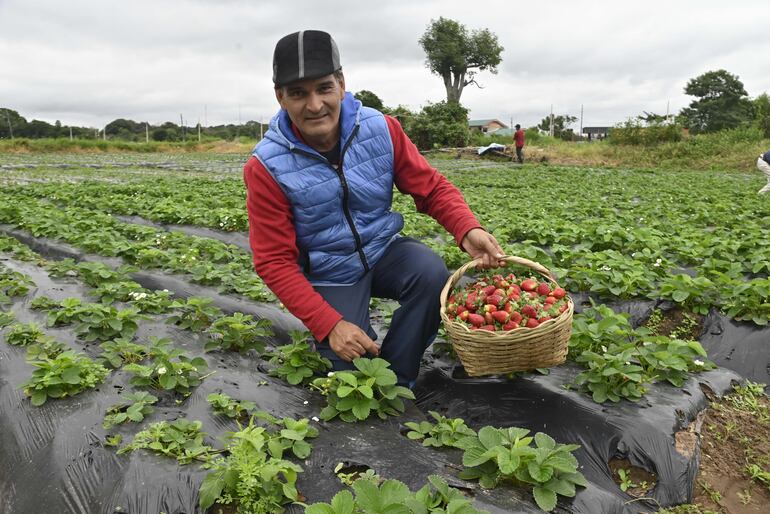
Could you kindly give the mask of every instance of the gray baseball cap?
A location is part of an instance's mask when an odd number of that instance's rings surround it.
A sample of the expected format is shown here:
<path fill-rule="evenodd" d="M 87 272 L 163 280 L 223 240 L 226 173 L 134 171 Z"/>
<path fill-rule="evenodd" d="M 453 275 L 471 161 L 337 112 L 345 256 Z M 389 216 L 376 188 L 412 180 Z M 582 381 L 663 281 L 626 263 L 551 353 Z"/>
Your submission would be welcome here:
<path fill-rule="evenodd" d="M 273 80 L 275 87 L 281 87 L 299 80 L 319 78 L 333 73 L 341 68 L 338 48 L 332 37 L 326 32 L 315 30 L 307 30 L 293 33 L 283 37 L 278 42 L 275 48 L 273 60 Z"/>

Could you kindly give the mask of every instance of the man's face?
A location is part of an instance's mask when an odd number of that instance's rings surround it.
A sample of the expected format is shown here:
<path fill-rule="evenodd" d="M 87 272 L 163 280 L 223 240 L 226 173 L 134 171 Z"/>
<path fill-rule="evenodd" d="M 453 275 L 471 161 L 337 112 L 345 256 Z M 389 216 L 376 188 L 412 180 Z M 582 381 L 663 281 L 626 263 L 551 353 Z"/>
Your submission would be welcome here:
<path fill-rule="evenodd" d="M 324 77 L 299 81 L 276 89 L 276 97 L 282 108 L 286 110 L 291 120 L 309 144 L 314 147 L 319 144 L 323 146 L 328 142 L 336 143 L 339 136 L 338 129 L 341 103 L 345 93 L 344 78 L 337 79 L 333 74 Z"/>

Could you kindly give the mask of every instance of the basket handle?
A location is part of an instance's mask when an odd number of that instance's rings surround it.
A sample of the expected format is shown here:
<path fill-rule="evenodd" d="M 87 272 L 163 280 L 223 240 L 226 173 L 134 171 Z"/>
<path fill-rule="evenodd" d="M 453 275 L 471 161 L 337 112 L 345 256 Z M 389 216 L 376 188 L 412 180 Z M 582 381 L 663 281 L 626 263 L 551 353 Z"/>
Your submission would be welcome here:
<path fill-rule="evenodd" d="M 555 276 L 545 267 L 538 263 L 525 258 L 514 256 L 504 256 L 498 260 L 531 268 L 541 274 L 550 278 L 554 281 L 556 281 Z M 472 267 L 477 267 L 484 261 L 480 258 L 477 258 L 462 267 L 463 273 Z"/>

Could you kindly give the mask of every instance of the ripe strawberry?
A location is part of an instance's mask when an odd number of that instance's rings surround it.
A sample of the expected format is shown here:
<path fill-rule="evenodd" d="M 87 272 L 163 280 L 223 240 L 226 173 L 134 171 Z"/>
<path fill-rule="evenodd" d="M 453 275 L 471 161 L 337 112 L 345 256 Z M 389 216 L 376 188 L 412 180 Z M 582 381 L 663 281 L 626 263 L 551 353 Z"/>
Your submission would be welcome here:
<path fill-rule="evenodd" d="M 468 310 L 464 310 L 464 311 L 458 314 L 458 318 L 462 320 L 463 321 L 468 321 L 469 315 L 471 314 Z"/>
<path fill-rule="evenodd" d="M 539 322 L 534 318 L 529 318 L 526 324 L 526 327 L 529 328 L 536 328 L 538 325 L 539 327 Z"/>
<path fill-rule="evenodd" d="M 554 296 L 548 296 L 545 300 L 545 304 L 550 305 L 554 304 L 557 300 Z"/>
<path fill-rule="evenodd" d="M 529 278 L 522 281 L 521 285 L 521 289 L 522 289 L 526 291 L 535 291 L 538 285 L 536 280 L 531 278 Z"/>
<path fill-rule="evenodd" d="M 507 301 L 506 301 L 504 305 L 502 310 L 505 312 L 510 314 L 513 310 L 513 304 Z"/>
<path fill-rule="evenodd" d="M 463 312 L 468 312 L 468 309 L 463 305 L 458 305 L 456 311 L 458 315 L 462 315 Z"/>
<path fill-rule="evenodd" d="M 490 324 L 486 325 L 479 327 L 479 330 L 484 330 L 492 332 L 495 332 L 495 328 L 494 325 Z"/>
<path fill-rule="evenodd" d="M 537 290 L 538 294 L 542 296 L 547 296 L 551 291 L 549 286 L 547 283 L 543 282 L 538 285 Z"/>
<path fill-rule="evenodd" d="M 475 293 L 470 293 L 467 298 L 466 301 L 466 307 L 470 310 L 475 310 L 475 304 L 477 296 L 477 294 Z"/>
<path fill-rule="evenodd" d="M 490 312 L 486 312 L 484 315 L 484 319 L 486 324 L 494 325 L 494 319 L 492 315 L 494 313 Z"/>
<path fill-rule="evenodd" d="M 510 320 L 516 323 L 518 323 L 522 320 L 522 316 L 519 312 L 515 311 L 513 311 L 510 316 Z"/>
<path fill-rule="evenodd" d="M 528 294 L 530 298 L 538 298 L 539 296 L 540 295 L 536 292 L 538 291 L 527 291 L 527 295 Z"/>
<path fill-rule="evenodd" d="M 484 317 L 478 314 L 469 314 L 467 318 L 468 320 L 473 326 L 478 327 L 482 326 L 485 322 L 485 321 Z"/>
<path fill-rule="evenodd" d="M 501 324 L 505 324 L 508 320 L 509 318 L 509 314 L 504 311 L 497 311 L 492 313 L 492 316 L 495 321 Z"/>
<path fill-rule="evenodd" d="M 456 303 L 456 298 L 454 294 L 453 294 L 449 296 L 448 301 L 449 304 Z"/>
<path fill-rule="evenodd" d="M 521 314 L 524 316 L 531 318 L 535 318 L 537 313 L 534 307 L 530 305 L 525 305 L 521 310 Z"/>
<path fill-rule="evenodd" d="M 568 308 L 570 306 L 566 303 L 565 303 L 559 308 L 559 312 L 561 313 L 565 312 Z"/>
<path fill-rule="evenodd" d="M 488 304 L 483 306 L 482 312 L 489 313 L 494 312 L 498 310 L 496 306 L 491 304 Z"/>
<path fill-rule="evenodd" d="M 544 322 L 549 320 L 553 318 L 550 316 L 544 316 L 537 319 L 538 323 L 544 323 Z"/>
<path fill-rule="evenodd" d="M 566 290 L 560 287 L 556 287 L 553 291 L 553 296 L 558 299 L 559 299 L 563 298 L 566 294 Z"/>
<path fill-rule="evenodd" d="M 504 325 L 502 326 L 503 330 L 507 331 L 512 330 L 516 328 L 520 328 L 518 322 L 515 322 L 511 320 Z"/>
<path fill-rule="evenodd" d="M 486 304 L 491 305 L 498 306 L 502 303 L 503 297 L 496 294 L 492 295 L 487 297 L 485 301 L 486 301 Z"/>
<path fill-rule="evenodd" d="M 454 314 L 457 312 L 457 305 L 454 303 L 449 303 L 446 308 L 447 313 Z"/>
<path fill-rule="evenodd" d="M 490 285 L 485 287 L 481 290 L 485 293 L 486 296 L 491 295 L 495 292 L 496 288 L 494 285 Z"/>

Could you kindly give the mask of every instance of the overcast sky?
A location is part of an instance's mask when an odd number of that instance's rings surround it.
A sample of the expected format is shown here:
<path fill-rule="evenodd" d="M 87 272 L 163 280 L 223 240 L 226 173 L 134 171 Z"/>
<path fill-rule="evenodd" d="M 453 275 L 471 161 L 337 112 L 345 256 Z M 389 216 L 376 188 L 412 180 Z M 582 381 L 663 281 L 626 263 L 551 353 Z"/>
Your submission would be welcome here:
<path fill-rule="evenodd" d="M 496 34 L 504 49 L 498 75 L 482 71 L 477 78 L 484 88 L 467 87 L 461 99 L 473 119 L 494 118 L 527 126 L 536 124 L 553 108 L 555 113 L 579 116 L 583 105 L 583 126 L 611 125 L 646 111 L 664 114 L 668 103 L 673 114 L 693 100 L 682 92 L 688 80 L 702 73 L 721 68 L 739 76 L 751 98 L 770 90 L 770 1 L 718 0 L 620 2 L 616 1 L 505 1 L 403 0 L 370 1 L 122 0 L 0 0 L 0 106 L 17 110 L 24 118 L 100 127 L 118 117 L 153 123 L 176 122 L 217 124 L 262 119 L 266 122 L 277 110 L 271 82 L 272 48 L 280 37 L 299 29 L 328 30 L 337 41 L 349 91 L 372 90 L 389 106 L 404 105 L 412 109 L 445 99 L 444 83 L 424 66 L 425 56 L 417 41 L 432 19 L 442 16 L 457 20 L 469 29 L 487 28 Z"/>

